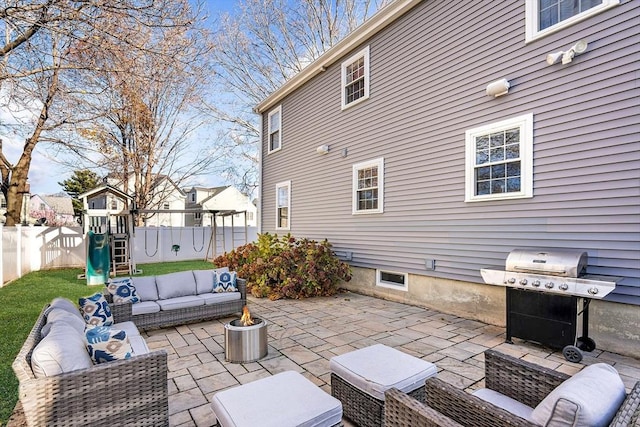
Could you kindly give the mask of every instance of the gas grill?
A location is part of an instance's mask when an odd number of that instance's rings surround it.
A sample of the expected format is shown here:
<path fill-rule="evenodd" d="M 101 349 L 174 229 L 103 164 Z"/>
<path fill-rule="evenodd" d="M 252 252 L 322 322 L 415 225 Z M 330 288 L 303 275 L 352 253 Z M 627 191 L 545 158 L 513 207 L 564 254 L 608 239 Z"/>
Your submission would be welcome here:
<path fill-rule="evenodd" d="M 588 309 L 591 299 L 601 299 L 615 289 L 617 277 L 586 275 L 588 256 L 585 251 L 525 249 L 514 249 L 507 257 L 504 269 L 494 268 L 480 269 L 483 280 L 488 284 L 506 287 L 507 331 L 507 342 L 511 342 L 512 336 L 541 343 L 553 348 L 562 348 L 564 356 L 570 361 L 575 362 L 582 360 L 582 351 L 592 351 L 595 347 L 595 342 L 588 337 Z M 577 337 L 580 327 L 583 335 Z"/>

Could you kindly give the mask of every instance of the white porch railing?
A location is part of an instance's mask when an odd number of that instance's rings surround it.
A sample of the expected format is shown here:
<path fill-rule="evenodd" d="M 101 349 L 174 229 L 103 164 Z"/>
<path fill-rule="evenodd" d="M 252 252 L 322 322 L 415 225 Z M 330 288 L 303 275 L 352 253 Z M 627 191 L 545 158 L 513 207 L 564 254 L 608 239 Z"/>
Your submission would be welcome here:
<path fill-rule="evenodd" d="M 60 227 L 18 226 L 8 227 L 0 225 L 0 252 L 2 256 L 0 264 L 0 286 L 25 274 L 34 271 L 58 268 L 84 268 L 86 263 L 86 253 L 85 242 L 81 227 Z M 215 245 L 211 238 L 212 227 L 144 227 L 135 229 L 133 237 L 133 259 L 136 264 L 204 259 L 209 259 L 257 239 L 257 227 L 247 227 L 246 232 L 244 227 L 216 227 Z"/>

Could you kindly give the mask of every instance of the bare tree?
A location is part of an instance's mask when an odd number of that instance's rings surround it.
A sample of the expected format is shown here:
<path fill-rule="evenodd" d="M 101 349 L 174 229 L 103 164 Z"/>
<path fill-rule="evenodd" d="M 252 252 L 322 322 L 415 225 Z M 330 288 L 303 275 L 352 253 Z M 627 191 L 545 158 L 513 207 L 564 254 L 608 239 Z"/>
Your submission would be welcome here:
<path fill-rule="evenodd" d="M 224 131 L 228 143 L 227 152 L 236 159 L 242 159 L 240 163 L 226 172 L 237 180 L 236 185 L 247 190 L 255 189 L 257 182 L 259 120 L 252 111 L 253 107 L 354 29 L 391 0 L 304 0 L 297 2 L 285 0 L 246 0 L 240 4 L 240 13 L 233 16 L 225 15 L 220 18 L 214 42 L 214 59 L 216 63 L 216 91 L 227 95 L 222 103 L 220 97 L 216 98 L 217 103 L 207 105 L 211 114 L 224 123 Z"/>
<path fill-rule="evenodd" d="M 202 95 L 208 87 L 211 71 L 207 61 L 209 44 L 205 43 L 207 34 L 200 31 L 175 29 L 161 34 L 147 34 L 144 42 L 150 51 L 162 52 L 162 55 L 132 56 L 125 48 L 114 55 L 101 57 L 96 63 L 97 68 L 112 68 L 99 63 L 106 62 L 119 65 L 124 71 L 103 73 L 92 84 L 94 92 L 79 103 L 82 109 L 93 112 L 94 120 L 77 126 L 78 134 L 84 137 L 73 144 L 74 152 L 83 154 L 85 162 L 92 161 L 108 171 L 113 183 L 134 194 L 136 207 L 140 209 L 159 209 L 175 187 L 179 187 L 188 179 L 211 169 L 211 165 L 222 156 L 209 138 L 194 142 L 198 130 L 203 127 L 207 118 L 198 107 L 202 102 Z M 139 226 L 146 217 L 140 215 Z"/>
<path fill-rule="evenodd" d="M 25 137 L 25 144 L 17 162 L 13 165 L 0 143 L 0 174 L 2 178 L 2 190 L 7 201 L 7 226 L 19 222 L 23 195 L 27 189 L 27 179 L 33 153 L 39 143 L 46 141 L 62 144 L 64 132 L 71 132 L 75 124 L 91 117 L 70 115 L 62 105 L 70 105 L 83 90 L 82 86 L 91 74 L 97 72 L 122 72 L 119 64 L 108 70 L 96 68 L 96 64 L 84 61 L 89 57 L 100 57 L 124 48 L 142 57 L 163 55 L 162 51 L 155 51 L 146 44 L 139 44 L 140 28 L 152 28 L 161 33 L 167 33 L 177 28 L 190 28 L 195 24 L 189 0 L 36 0 L 27 2 L 19 0 L 0 0 L 0 106 L 4 113 L 16 112 L 13 133 Z"/>

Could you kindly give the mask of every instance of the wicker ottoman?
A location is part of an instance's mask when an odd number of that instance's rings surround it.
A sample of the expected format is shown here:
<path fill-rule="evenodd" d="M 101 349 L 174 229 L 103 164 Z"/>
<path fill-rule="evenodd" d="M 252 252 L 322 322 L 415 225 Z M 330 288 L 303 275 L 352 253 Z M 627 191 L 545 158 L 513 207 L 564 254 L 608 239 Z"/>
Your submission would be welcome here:
<path fill-rule="evenodd" d="M 384 392 L 391 388 L 396 388 L 422 402 L 425 402 L 425 389 L 424 385 L 427 378 L 436 375 L 437 369 L 435 365 L 392 348 L 381 344 L 371 346 L 331 358 L 330 362 L 332 395 L 342 402 L 344 415 L 361 427 L 384 426 Z"/>
<path fill-rule="evenodd" d="M 241 427 L 324 426 L 339 426 L 342 422 L 342 406 L 339 400 L 334 398 L 297 372 L 293 371 L 288 371 L 225 390 L 214 395 L 212 405 L 217 421 L 216 425 L 224 427 Z"/>

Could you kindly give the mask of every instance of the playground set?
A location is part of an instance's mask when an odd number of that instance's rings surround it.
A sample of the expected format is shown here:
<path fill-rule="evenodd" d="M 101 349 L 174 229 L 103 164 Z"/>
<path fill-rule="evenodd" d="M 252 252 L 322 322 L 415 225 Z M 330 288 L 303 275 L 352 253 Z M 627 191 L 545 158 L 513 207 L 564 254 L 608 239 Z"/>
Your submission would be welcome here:
<path fill-rule="evenodd" d="M 209 259 L 209 253 L 213 254 L 211 259 L 216 257 L 217 226 L 216 217 L 222 217 L 223 225 L 226 217 L 231 216 L 232 236 L 234 227 L 233 215 L 244 214 L 245 244 L 248 237 L 246 211 L 227 210 L 177 209 L 135 209 L 134 197 L 108 185 L 104 185 L 79 195 L 83 205 L 83 215 L 82 222 L 86 251 L 86 260 L 85 273 L 78 276 L 78 279 L 86 279 L 88 285 L 98 285 L 106 283 L 110 277 L 127 276 L 143 273 L 136 265 L 133 248 L 133 237 L 136 231 L 144 231 L 144 248 L 146 256 L 152 258 L 158 253 L 160 241 L 159 234 L 159 227 L 134 227 L 135 221 L 137 215 L 171 214 L 176 213 L 183 214 L 196 213 L 212 215 L 212 231 L 204 257 L 205 262 Z M 203 226 L 202 238 L 198 241 L 198 234 L 193 228 L 191 234 L 194 252 L 200 252 L 204 249 L 206 237 Z M 182 227 L 177 233 L 178 238 L 174 240 L 173 227 L 171 227 L 171 252 L 180 252 L 182 240 Z M 120 201 L 111 205 L 114 209 L 110 209 L 106 204 L 107 197 Z M 147 238 L 155 229 L 155 247 Z M 224 242 L 225 236 L 224 229 L 221 234 Z"/>

